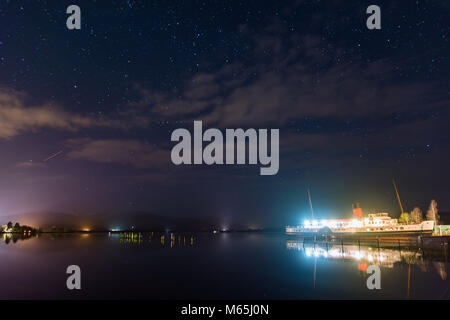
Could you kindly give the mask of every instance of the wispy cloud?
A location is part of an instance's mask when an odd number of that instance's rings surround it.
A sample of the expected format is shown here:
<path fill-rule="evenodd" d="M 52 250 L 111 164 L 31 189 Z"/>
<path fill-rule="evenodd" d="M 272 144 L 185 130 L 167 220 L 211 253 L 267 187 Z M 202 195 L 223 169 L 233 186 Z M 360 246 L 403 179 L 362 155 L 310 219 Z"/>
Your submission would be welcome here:
<path fill-rule="evenodd" d="M 394 62 L 384 59 L 367 62 L 356 56 L 339 60 L 339 48 L 327 55 L 326 45 L 315 35 L 275 37 L 269 32 L 253 37 L 253 49 L 250 62 L 244 67 L 239 63 L 230 64 L 215 72 L 199 74 L 186 81 L 183 89 L 178 94 L 154 92 L 139 86 L 140 100 L 130 105 L 137 110 L 162 117 L 199 119 L 218 126 L 263 125 L 270 123 L 282 126 L 292 120 L 298 120 L 306 117 L 319 118 L 354 119 L 363 118 L 381 118 L 398 113 L 429 109 L 439 109 L 449 103 L 449 98 L 445 91 L 437 88 L 435 83 L 416 81 L 400 81 Z"/>
<path fill-rule="evenodd" d="M 98 126 L 106 126 L 111 124 L 107 121 L 103 120 L 81 115 L 66 111 L 62 107 L 52 103 L 44 103 L 37 106 L 27 102 L 31 99 L 26 94 L 5 88 L 0 88 L 0 138 L 10 138 L 27 131 L 37 131 L 43 129 L 55 129 L 69 131 L 76 131 L 83 128 Z"/>
<path fill-rule="evenodd" d="M 40 162 L 28 161 L 23 161 L 25 162 L 20 162 L 16 164 L 16 167 L 21 168 L 41 168 L 46 167 L 45 163 Z"/>
<path fill-rule="evenodd" d="M 166 165 L 170 162 L 170 155 L 168 151 L 151 146 L 137 140 L 103 140 L 81 139 L 72 139 L 66 142 L 67 147 L 71 149 L 67 154 L 68 159 L 82 159 L 102 163 L 116 163 L 124 165 L 130 165 L 135 167 L 144 168 L 160 167 Z"/>

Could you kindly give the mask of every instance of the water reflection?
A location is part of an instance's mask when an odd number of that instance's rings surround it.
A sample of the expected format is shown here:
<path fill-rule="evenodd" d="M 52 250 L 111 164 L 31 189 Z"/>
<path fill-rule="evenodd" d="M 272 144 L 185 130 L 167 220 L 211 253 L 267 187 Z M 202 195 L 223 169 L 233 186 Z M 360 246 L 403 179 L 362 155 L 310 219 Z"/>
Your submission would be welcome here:
<path fill-rule="evenodd" d="M 165 233 L 160 233 L 154 232 L 146 233 L 134 232 L 112 233 L 108 233 L 108 237 L 113 240 L 119 238 L 119 242 L 122 244 L 140 245 L 146 242 L 156 244 L 162 247 L 168 247 L 172 248 L 179 247 L 193 247 L 197 239 L 192 235 L 187 234 Z M 12 243 L 16 243 L 20 240 L 26 240 L 35 237 L 40 237 L 53 240 L 62 239 L 88 239 L 95 235 L 102 236 L 106 235 L 103 233 L 88 233 L 46 233 L 38 234 L 4 233 L 0 234 L 0 240 L 4 241 L 7 244 Z"/>
<path fill-rule="evenodd" d="M 5 235 L 0 233 L 0 238 L 9 245 L 0 242 L 0 255 L 3 262 L 0 266 L 0 281 L 4 290 L 0 290 L 0 298 L 58 299 L 62 298 L 111 299 L 125 298 L 148 299 L 285 299 L 336 298 L 340 299 L 381 298 L 393 299 L 409 297 L 418 298 L 450 298 L 450 292 L 447 257 L 448 249 L 425 250 L 399 243 L 390 247 L 355 243 L 319 242 L 304 242 L 278 234 L 248 233 L 233 233 L 145 232 L 91 232 L 81 233 L 40 233 L 32 239 L 17 234 Z M 79 296 L 66 288 L 66 267 L 71 264 L 76 264 L 83 268 L 86 285 Z M 382 290 L 375 292 L 366 288 L 367 268 L 372 264 L 378 264 L 383 270 Z"/>
<path fill-rule="evenodd" d="M 307 258 L 311 258 L 327 260 L 329 259 L 336 260 L 357 262 L 357 271 L 366 272 L 369 265 L 376 265 L 387 268 L 393 268 L 397 265 L 416 265 L 421 271 L 425 272 L 436 271 L 442 280 L 447 280 L 447 275 L 446 266 L 448 253 L 446 249 L 429 250 L 425 251 L 419 248 L 403 248 L 400 246 L 394 246 L 390 248 L 357 244 L 331 243 L 327 242 L 317 243 L 310 243 L 302 241 L 292 240 L 287 240 L 286 244 L 287 250 L 297 250 L 303 252 Z"/>
<path fill-rule="evenodd" d="M 195 242 L 195 236 L 186 234 L 164 233 L 158 233 L 154 232 L 148 233 L 139 233 L 132 232 L 128 233 L 119 233 L 120 243 L 127 244 L 134 244 L 138 245 L 146 242 L 153 243 L 159 243 L 163 247 L 170 246 L 170 248 L 178 247 L 182 247 L 193 246 Z"/>
<path fill-rule="evenodd" d="M 26 240 L 36 236 L 35 234 L 29 233 L 3 233 L 1 234 L 0 235 L 0 239 L 7 244 L 12 243 L 10 242 L 15 243 L 20 240 Z"/>

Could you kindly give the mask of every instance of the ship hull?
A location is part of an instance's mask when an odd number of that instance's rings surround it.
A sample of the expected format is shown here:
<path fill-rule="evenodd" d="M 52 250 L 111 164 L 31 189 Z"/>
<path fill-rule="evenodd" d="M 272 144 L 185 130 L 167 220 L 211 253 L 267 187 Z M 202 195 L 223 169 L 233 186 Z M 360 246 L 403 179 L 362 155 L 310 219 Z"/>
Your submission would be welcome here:
<path fill-rule="evenodd" d="M 340 238 L 344 237 L 349 238 L 386 237 L 408 237 L 427 236 L 431 235 L 434 231 L 383 231 L 377 232 L 330 232 L 326 233 L 318 232 L 286 232 L 287 235 L 292 236 L 298 236 L 309 237 L 313 236 L 326 237 L 340 237 Z"/>
<path fill-rule="evenodd" d="M 350 219 L 315 220 L 311 223 L 306 221 L 304 226 L 286 226 L 285 230 L 286 234 L 295 236 L 314 237 L 364 238 L 395 237 L 414 237 L 433 234 L 435 221 L 423 221 L 417 224 L 398 224 L 396 219 L 391 219 L 386 212 L 377 214 L 369 214 L 369 217 L 360 220 Z"/>

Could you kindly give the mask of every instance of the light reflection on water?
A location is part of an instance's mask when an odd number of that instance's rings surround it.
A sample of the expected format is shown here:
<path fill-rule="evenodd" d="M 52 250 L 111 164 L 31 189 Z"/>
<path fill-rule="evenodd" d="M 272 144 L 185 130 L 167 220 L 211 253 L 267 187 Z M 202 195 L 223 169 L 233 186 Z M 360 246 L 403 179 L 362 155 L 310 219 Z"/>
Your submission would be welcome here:
<path fill-rule="evenodd" d="M 368 263 L 388 268 L 393 268 L 397 264 L 416 265 L 424 272 L 429 271 L 429 264 L 426 262 L 432 262 L 443 281 L 447 279 L 447 273 L 445 269 L 445 263 L 447 260 L 447 251 L 438 249 L 436 250 L 428 250 L 429 257 L 424 251 L 419 248 L 404 248 L 393 245 L 392 248 L 383 248 L 372 246 L 353 244 L 337 244 L 323 243 L 316 244 L 299 241 L 287 240 L 286 245 L 288 250 L 298 250 L 303 252 L 306 257 L 310 257 L 324 259 L 350 260 L 358 262 L 358 269 L 366 272 Z"/>
<path fill-rule="evenodd" d="M 2 234 L 0 241 L 0 268 L 1 298 L 86 299 L 118 298 L 123 299 L 143 298 L 156 299 L 354 299 L 362 299 L 449 298 L 449 288 L 447 250 L 422 250 L 412 247 L 359 245 L 354 243 L 307 243 L 278 234 L 250 233 L 224 233 L 220 234 L 200 233 L 94 233 L 73 234 L 39 234 L 36 238 Z M 83 273 L 82 290 L 78 292 L 67 290 L 65 286 L 67 265 L 78 264 Z M 382 273 L 382 290 L 368 290 L 366 286 L 367 268 L 373 264 L 379 265 Z"/>
<path fill-rule="evenodd" d="M 190 234 L 162 233 L 153 232 L 147 233 L 137 233 L 131 232 L 127 233 L 126 232 L 122 233 L 119 233 L 120 243 L 131 244 L 141 244 L 146 241 L 150 242 L 154 241 L 158 242 L 163 246 L 168 245 L 172 248 L 177 246 L 178 247 L 193 246 L 195 241 L 195 236 Z M 117 233 L 114 234 L 108 233 L 109 236 L 117 236 Z"/>
<path fill-rule="evenodd" d="M 419 248 L 408 248 L 396 247 L 394 243 L 391 248 L 383 248 L 372 246 L 353 244 L 345 244 L 321 243 L 317 244 L 291 240 L 287 240 L 286 245 L 288 250 L 297 250 L 303 252 L 306 257 L 311 258 L 344 260 L 348 260 L 357 262 L 357 269 L 366 273 L 368 265 L 378 265 L 378 266 L 393 269 L 397 264 L 410 265 L 416 265 L 422 272 L 429 272 L 436 271 L 443 281 L 447 280 L 446 261 L 447 263 L 447 251 L 439 249 L 435 250 L 428 249 L 427 252 Z"/>
<path fill-rule="evenodd" d="M 322 264 L 331 263 L 337 261 L 344 263 L 351 262 L 354 267 L 355 273 L 366 274 L 369 266 L 374 265 L 395 271 L 394 269 L 407 268 L 407 282 L 406 299 L 411 298 L 412 284 L 412 271 L 415 267 L 422 273 L 428 274 L 433 273 L 439 276 L 445 285 L 441 295 L 432 297 L 450 299 L 447 277 L 448 261 L 448 246 L 439 246 L 424 248 L 417 246 L 403 246 L 399 243 L 383 243 L 383 246 L 373 244 L 371 245 L 362 245 L 356 241 L 349 243 L 339 242 L 339 240 L 332 242 L 319 242 L 287 239 L 286 244 L 287 251 L 288 250 L 301 252 L 305 259 L 314 261 L 314 269 L 313 278 L 314 288 L 316 288 L 317 266 L 319 260 Z M 401 295 L 394 298 L 403 298 Z M 423 287 L 423 283 L 418 286 Z M 430 284 L 430 288 L 434 287 Z"/>
<path fill-rule="evenodd" d="M 11 243 L 15 243 L 20 240 L 25 240 L 30 239 L 36 235 L 25 234 L 17 233 L 3 233 L 1 234 L 0 235 L 0 240 L 7 244 Z"/>
<path fill-rule="evenodd" d="M 117 238 L 121 244 L 141 245 L 145 242 L 152 243 L 159 243 L 162 247 L 169 246 L 170 248 L 177 247 L 193 246 L 195 242 L 195 235 L 185 233 L 175 234 L 177 233 L 150 232 L 146 233 L 136 232 L 113 232 L 115 233 L 108 232 L 108 238 L 112 240 Z M 78 237 L 81 239 L 88 239 L 92 236 L 104 235 L 104 233 L 78 232 L 80 233 L 43 233 L 36 235 L 24 235 L 17 233 L 6 233 L 0 234 L 0 240 L 7 244 L 14 244 L 21 240 L 26 240 L 31 239 L 34 237 L 40 237 L 54 240 L 66 238 L 74 238 Z"/>

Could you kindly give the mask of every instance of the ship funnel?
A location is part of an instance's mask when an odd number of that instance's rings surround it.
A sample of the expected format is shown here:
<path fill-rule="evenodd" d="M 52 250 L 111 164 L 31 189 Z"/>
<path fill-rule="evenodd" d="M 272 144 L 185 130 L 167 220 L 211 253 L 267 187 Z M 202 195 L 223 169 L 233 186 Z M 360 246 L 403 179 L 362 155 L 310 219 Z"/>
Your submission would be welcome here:
<path fill-rule="evenodd" d="M 353 214 L 359 218 L 362 218 L 363 216 L 362 207 L 361 209 L 360 205 L 358 201 L 357 203 L 353 204 Z"/>

